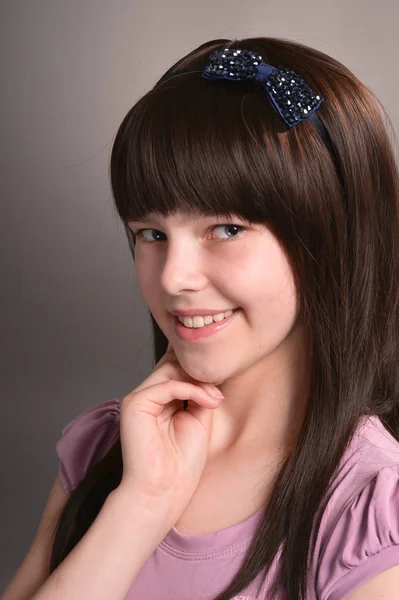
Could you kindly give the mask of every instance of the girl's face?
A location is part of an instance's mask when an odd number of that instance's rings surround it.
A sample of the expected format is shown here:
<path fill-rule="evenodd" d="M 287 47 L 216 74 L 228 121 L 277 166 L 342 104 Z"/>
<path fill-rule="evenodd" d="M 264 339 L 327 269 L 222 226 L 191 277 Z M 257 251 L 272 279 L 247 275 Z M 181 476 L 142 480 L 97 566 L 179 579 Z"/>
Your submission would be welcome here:
<path fill-rule="evenodd" d="M 135 252 L 136 277 L 142 296 L 158 325 L 170 342 L 182 367 L 190 376 L 199 381 L 220 384 L 227 379 L 253 367 L 273 353 L 284 341 L 294 326 L 297 314 L 297 298 L 291 269 L 286 257 L 276 238 L 265 225 L 251 223 L 241 218 L 205 217 L 195 220 L 181 214 L 168 218 L 151 216 L 143 221 L 129 221 L 129 227 L 137 234 Z M 240 309 L 228 326 L 209 337 L 194 342 L 181 339 L 175 331 L 175 317 L 168 311 L 195 308 L 220 309 L 220 312 L 230 309 Z"/>

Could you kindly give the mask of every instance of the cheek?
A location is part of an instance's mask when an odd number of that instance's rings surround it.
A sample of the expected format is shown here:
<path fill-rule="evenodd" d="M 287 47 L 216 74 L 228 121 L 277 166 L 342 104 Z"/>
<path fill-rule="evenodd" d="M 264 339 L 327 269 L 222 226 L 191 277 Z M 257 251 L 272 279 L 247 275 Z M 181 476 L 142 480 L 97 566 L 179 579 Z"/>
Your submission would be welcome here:
<path fill-rule="evenodd" d="M 264 252 L 252 256 L 250 260 L 241 265 L 234 280 L 234 285 L 241 295 L 243 306 L 247 306 L 248 310 L 259 319 L 267 320 L 269 327 L 273 324 L 273 320 L 291 322 L 297 312 L 297 296 L 292 272 L 290 266 L 281 250 L 273 250 L 268 253 Z"/>
<path fill-rule="evenodd" d="M 149 266 L 144 264 L 141 260 L 140 262 L 136 264 L 135 273 L 136 279 L 136 283 L 143 297 L 147 304 L 151 307 L 153 297 L 159 297 L 159 288 L 157 282 L 157 277 L 154 278 L 153 269 Z"/>

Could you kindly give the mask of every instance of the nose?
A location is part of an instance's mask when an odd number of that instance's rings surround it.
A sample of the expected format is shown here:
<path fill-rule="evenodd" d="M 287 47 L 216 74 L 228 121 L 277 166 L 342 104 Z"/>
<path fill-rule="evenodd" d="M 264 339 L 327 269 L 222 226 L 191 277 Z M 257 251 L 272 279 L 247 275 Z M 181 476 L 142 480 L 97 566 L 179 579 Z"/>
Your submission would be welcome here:
<path fill-rule="evenodd" d="M 174 245 L 170 244 L 165 255 L 165 261 L 162 269 L 160 281 L 165 293 L 171 297 L 176 296 L 185 291 L 198 291 L 207 285 L 208 278 L 205 272 L 205 267 L 203 255 L 200 248 L 195 249 L 188 243 L 182 244 L 177 243 Z"/>

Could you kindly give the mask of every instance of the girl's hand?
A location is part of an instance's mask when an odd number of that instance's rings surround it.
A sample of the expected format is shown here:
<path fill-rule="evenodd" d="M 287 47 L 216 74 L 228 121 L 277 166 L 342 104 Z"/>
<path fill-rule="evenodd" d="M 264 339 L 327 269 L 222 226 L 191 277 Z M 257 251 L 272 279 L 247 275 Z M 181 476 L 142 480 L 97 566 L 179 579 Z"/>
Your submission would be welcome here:
<path fill-rule="evenodd" d="M 173 510 L 177 521 L 196 489 L 206 462 L 213 420 L 213 411 L 220 403 L 208 393 L 218 391 L 215 385 L 194 381 L 180 366 L 173 350 L 169 344 L 167 351 L 146 380 L 121 400 L 120 413 L 120 429 L 123 463 L 123 474 L 120 486 L 139 492 L 141 497 L 158 500 Z M 188 400 L 188 406 L 185 412 L 182 407 L 184 400 Z"/>

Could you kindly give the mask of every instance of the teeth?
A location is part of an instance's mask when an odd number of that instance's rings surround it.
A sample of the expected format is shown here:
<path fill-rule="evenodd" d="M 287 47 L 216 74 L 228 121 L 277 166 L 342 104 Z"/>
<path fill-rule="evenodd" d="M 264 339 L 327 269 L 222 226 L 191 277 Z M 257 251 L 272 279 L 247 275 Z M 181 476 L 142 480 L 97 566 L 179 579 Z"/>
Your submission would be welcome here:
<path fill-rule="evenodd" d="M 179 316 L 178 319 L 185 327 L 192 328 L 200 328 L 210 324 L 213 322 L 219 322 L 223 320 L 232 314 L 233 310 L 228 311 L 224 312 L 213 315 L 205 316 L 183 317 Z"/>

